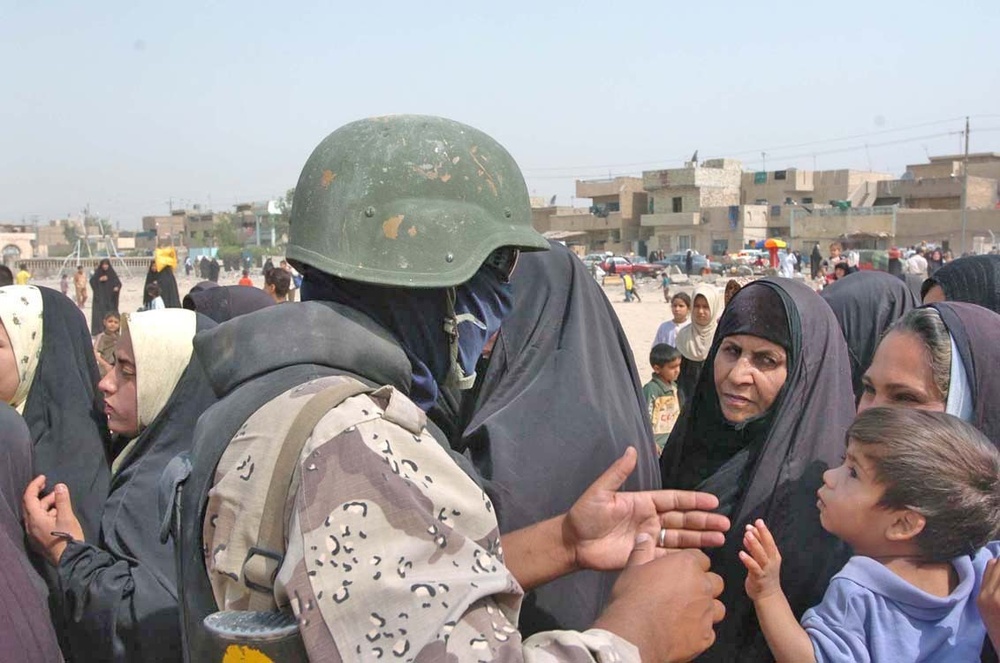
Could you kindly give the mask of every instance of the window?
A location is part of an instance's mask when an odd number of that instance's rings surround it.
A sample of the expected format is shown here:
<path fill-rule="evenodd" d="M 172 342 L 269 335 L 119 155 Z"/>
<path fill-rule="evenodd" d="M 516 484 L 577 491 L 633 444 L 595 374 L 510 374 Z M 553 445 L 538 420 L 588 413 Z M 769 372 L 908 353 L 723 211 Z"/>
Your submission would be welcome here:
<path fill-rule="evenodd" d="M 813 198 L 811 197 L 804 197 L 800 200 L 802 204 L 812 204 L 813 202 Z"/>
<path fill-rule="evenodd" d="M 780 205 L 773 205 L 771 208 L 771 214 L 772 218 L 780 218 L 782 209 Z"/>
<path fill-rule="evenodd" d="M 767 172 L 763 171 L 759 171 L 754 173 L 754 184 L 766 184 L 768 180 L 767 176 Z"/>
<path fill-rule="evenodd" d="M 682 207 L 682 197 L 673 197 L 672 200 L 673 213 L 679 213 L 683 211 Z"/>
<path fill-rule="evenodd" d="M 606 203 L 606 209 L 610 212 L 620 212 L 620 202 L 616 201 Z"/>
<path fill-rule="evenodd" d="M 716 239 L 712 241 L 712 255 L 722 255 L 728 251 L 728 239 Z"/>
<path fill-rule="evenodd" d="M 774 174 L 774 180 L 778 181 L 781 180 L 786 180 L 786 171 L 782 170 L 783 171 L 775 171 Z"/>
<path fill-rule="evenodd" d="M 679 250 L 684 251 L 692 248 L 691 245 L 691 236 L 687 235 L 682 235 L 678 237 L 678 244 Z"/>
<path fill-rule="evenodd" d="M 654 208 L 654 198 L 650 197 L 648 203 L 648 212 L 649 214 L 653 214 L 655 213 Z"/>

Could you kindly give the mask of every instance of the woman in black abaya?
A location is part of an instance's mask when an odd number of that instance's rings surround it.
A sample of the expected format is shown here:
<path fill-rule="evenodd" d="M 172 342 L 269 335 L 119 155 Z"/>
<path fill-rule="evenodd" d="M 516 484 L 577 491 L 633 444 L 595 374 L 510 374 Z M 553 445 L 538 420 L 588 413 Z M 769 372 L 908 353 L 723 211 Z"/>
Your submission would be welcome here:
<path fill-rule="evenodd" d="M 877 271 L 859 271 L 835 282 L 821 291 L 820 295 L 834 312 L 848 347 L 853 389 L 856 402 L 860 400 L 863 392 L 862 376 L 870 365 L 879 341 L 888 329 L 908 311 L 917 307 L 919 302 L 903 281 L 886 273 Z"/>
<path fill-rule="evenodd" d="M 108 258 L 101 260 L 90 280 L 90 285 L 93 291 L 91 319 L 91 335 L 95 336 L 103 331 L 103 321 L 106 314 L 113 312 L 119 312 L 119 297 L 122 284 Z"/>
<path fill-rule="evenodd" d="M 984 255 L 963 257 L 948 263 L 923 282 L 920 291 L 922 301 L 926 304 L 944 301 L 966 302 L 982 306 L 1000 314 L 1000 255 Z"/>
<path fill-rule="evenodd" d="M 0 319 L 9 342 L 7 346 L 19 361 L 17 388 L 13 394 L 4 394 L 7 403 L 21 412 L 28 426 L 33 443 L 34 470 L 55 482 L 66 483 L 76 495 L 78 516 L 87 535 L 93 537 L 97 535 L 109 481 L 107 453 L 109 439 L 103 400 L 97 391 L 99 372 L 83 314 L 72 301 L 55 290 L 32 286 L 9 286 L 0 289 Z"/>
<path fill-rule="evenodd" d="M 656 453 L 642 391 L 629 344 L 607 298 L 584 264 L 565 247 L 553 242 L 549 252 L 522 254 L 511 281 L 514 293 L 513 309 L 503 322 L 486 367 L 480 366 L 480 378 L 471 398 L 471 414 L 465 413 L 469 422 L 455 445 L 471 458 L 494 505 L 502 532 L 509 532 L 565 512 L 599 475 L 631 446 L 638 448 L 637 466 L 622 490 L 651 490 L 659 487 Z M 583 570 L 540 587 L 526 596 L 521 612 L 520 629 L 524 635 L 548 629 L 587 629 L 603 607 L 617 574 Z"/>
<path fill-rule="evenodd" d="M 48 591 L 43 580 L 30 561 L 25 545 L 21 506 L 21 493 L 32 477 L 31 438 L 23 420 L 14 409 L 5 404 L 0 404 L 0 564 L 4 570 L 0 577 L 0 649 L 5 660 L 33 663 L 46 663 L 62 660 L 46 601 Z"/>
<path fill-rule="evenodd" d="M 182 660 L 173 542 L 160 542 L 162 516 L 157 496 L 159 479 L 171 458 L 190 449 L 196 420 L 216 399 L 199 364 L 191 359 L 194 333 L 216 326 L 213 322 L 190 311 L 165 309 L 123 316 L 122 340 L 117 349 L 115 369 L 100 382 L 108 404 L 109 422 L 116 433 L 132 438 L 114 461 L 114 473 L 98 536 L 86 538 L 75 523 L 76 496 L 56 485 L 54 510 L 46 513 L 38 492 L 50 482 L 39 476 L 25 490 L 26 526 L 30 536 L 58 570 L 60 592 L 73 619 L 66 629 L 72 654 L 82 660 L 168 662 Z M 52 535 L 60 531 L 69 533 L 71 540 Z"/>
<path fill-rule="evenodd" d="M 839 464 L 845 447 L 844 435 L 855 414 L 846 344 L 830 308 L 807 286 L 787 279 L 769 278 L 748 284 L 735 296 L 723 315 L 691 402 L 678 421 L 660 459 L 664 488 L 695 488 L 718 495 L 722 510 L 734 523 L 722 548 L 709 552 L 713 571 L 721 575 L 726 585 L 721 599 L 728 612 L 717 628 L 717 642 L 698 660 L 713 661 L 771 661 L 772 657 L 743 586 L 746 573 L 737 555 L 742 546 L 744 525 L 762 517 L 768 524 L 783 555 L 782 586 L 797 617 L 821 600 L 830 579 L 848 559 L 847 549 L 820 526 L 815 494 L 824 471 Z"/>
<path fill-rule="evenodd" d="M 156 282 L 160 289 L 160 295 L 166 308 L 181 308 L 181 302 L 176 281 L 173 270 L 170 266 L 164 266 L 158 271 L 156 271 L 156 262 L 152 261 L 149 269 L 147 272 L 143 289 L 143 307 L 145 308 L 151 300 L 148 293 L 148 286 L 152 283 Z"/>

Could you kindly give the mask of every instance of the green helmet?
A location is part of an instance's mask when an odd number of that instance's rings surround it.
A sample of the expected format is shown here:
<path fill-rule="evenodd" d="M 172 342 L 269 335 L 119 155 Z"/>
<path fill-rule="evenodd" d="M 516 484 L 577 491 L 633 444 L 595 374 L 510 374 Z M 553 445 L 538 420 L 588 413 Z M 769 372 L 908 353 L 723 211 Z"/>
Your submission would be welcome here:
<path fill-rule="evenodd" d="M 497 248 L 510 247 L 527 250 L 548 250 L 548 242 L 532 228 L 529 199 L 522 175 L 511 155 L 493 139 L 474 128 L 446 119 L 428 116 L 401 115 L 366 119 L 345 125 L 328 136 L 311 154 L 298 180 L 290 220 L 290 236 L 286 255 L 290 260 L 346 279 L 377 284 L 410 287 L 451 287 L 468 281 Z"/>

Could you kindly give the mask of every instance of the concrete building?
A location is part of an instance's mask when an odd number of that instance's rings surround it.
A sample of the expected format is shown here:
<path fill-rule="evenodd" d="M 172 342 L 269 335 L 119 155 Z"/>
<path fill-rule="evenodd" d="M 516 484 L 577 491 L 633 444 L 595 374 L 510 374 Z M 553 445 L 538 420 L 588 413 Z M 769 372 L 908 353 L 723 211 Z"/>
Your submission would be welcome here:
<path fill-rule="evenodd" d="M 619 253 L 635 252 L 645 253 L 644 241 L 650 233 L 644 233 L 640 225 L 640 218 L 647 206 L 647 193 L 643 190 L 642 179 L 635 177 L 618 177 L 613 179 L 576 181 L 576 198 L 590 199 L 592 203 L 589 209 L 553 205 L 533 208 L 533 225 L 539 232 L 548 233 L 572 234 L 567 244 L 585 247 L 586 252 L 610 250 Z"/>
<path fill-rule="evenodd" d="M 2 224 L 0 228 L 0 258 L 3 264 L 16 271 L 18 261 L 35 257 L 35 232 L 32 226 L 13 224 Z"/>
<path fill-rule="evenodd" d="M 994 209 L 1000 201 L 1000 155 L 993 153 L 969 154 L 968 161 L 968 182 L 965 181 L 964 156 L 942 156 L 929 158 L 929 163 L 908 165 L 906 173 L 901 178 L 879 183 L 877 204 L 882 205 L 896 204 L 905 209 L 959 210 L 963 208 L 963 189 L 965 189 L 965 209 Z"/>
<path fill-rule="evenodd" d="M 172 210 L 170 215 L 164 216 L 143 216 L 142 221 L 143 232 L 137 235 L 136 248 L 142 250 L 150 250 L 155 249 L 158 241 L 162 240 L 178 246 L 187 246 L 187 210 Z"/>
<path fill-rule="evenodd" d="M 648 213 L 641 215 L 641 226 L 651 232 L 646 247 L 651 250 L 661 250 L 667 253 L 692 249 L 704 254 L 717 255 L 725 251 L 742 249 L 748 229 L 753 237 L 767 231 L 767 209 L 756 205 L 744 206 L 740 204 L 741 162 L 729 159 L 713 159 L 699 164 L 691 162 L 682 168 L 643 172 L 643 187 L 649 194 Z"/>

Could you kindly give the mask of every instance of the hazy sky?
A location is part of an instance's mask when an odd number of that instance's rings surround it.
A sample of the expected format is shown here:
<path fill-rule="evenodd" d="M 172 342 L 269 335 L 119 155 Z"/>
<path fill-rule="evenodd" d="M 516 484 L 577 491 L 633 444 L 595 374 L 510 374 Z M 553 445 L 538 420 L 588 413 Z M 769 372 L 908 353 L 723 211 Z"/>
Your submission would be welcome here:
<path fill-rule="evenodd" d="M 897 173 L 932 154 L 958 152 L 963 115 L 972 115 L 972 151 L 1000 151 L 1000 3 L 996 0 L 936 2 L 925 0 L 797 2 L 610 2 L 523 0 L 490 3 L 190 2 L 0 0 L 0 222 L 56 218 L 85 207 L 133 229 L 144 214 L 166 214 L 168 203 L 230 209 L 233 202 L 278 196 L 294 185 L 309 151 L 328 133 L 350 120 L 384 113 L 430 113 L 461 120 L 491 134 L 509 149 L 523 167 L 531 191 L 570 203 L 574 179 L 676 166 L 698 148 L 700 157 L 733 156 L 758 169 L 765 149 L 768 167 L 869 168 Z"/>

